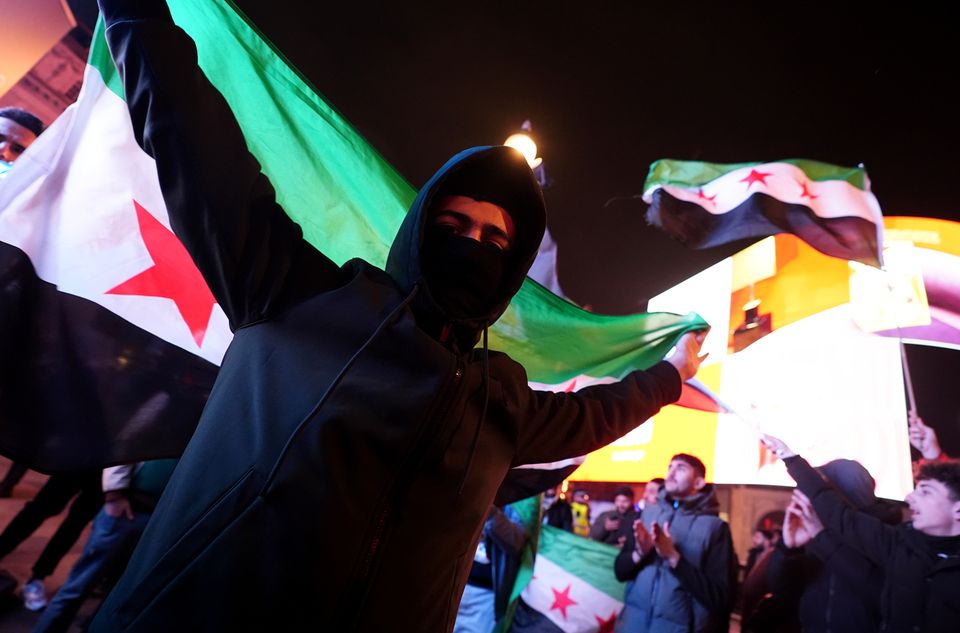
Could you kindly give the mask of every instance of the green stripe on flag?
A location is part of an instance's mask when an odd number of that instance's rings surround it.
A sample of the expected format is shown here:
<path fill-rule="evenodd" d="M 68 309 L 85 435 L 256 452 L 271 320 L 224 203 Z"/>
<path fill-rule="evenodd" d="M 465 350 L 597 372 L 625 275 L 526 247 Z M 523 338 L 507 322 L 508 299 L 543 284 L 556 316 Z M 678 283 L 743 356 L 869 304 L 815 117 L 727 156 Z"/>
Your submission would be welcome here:
<path fill-rule="evenodd" d="M 361 137 L 229 2 L 171 0 L 167 1 L 176 23 L 196 41 L 200 66 L 228 102 L 237 119 L 252 152 L 275 187 L 279 203 L 303 229 L 306 239 L 338 264 L 356 256 L 383 267 L 394 235 L 415 195 L 414 189 Z M 580 375 L 621 377 L 631 369 L 648 367 L 664 356 L 682 333 L 707 326 L 700 317 L 662 314 L 616 317 L 591 314 L 557 297 L 528 279 L 504 316 L 491 331 L 491 347 L 508 354 L 526 366 L 530 380 L 552 384 Z M 119 78 L 108 52 L 102 25 L 98 23 L 90 54 L 90 65 L 98 69 L 111 90 L 122 96 Z"/>
<path fill-rule="evenodd" d="M 643 188 L 644 192 L 649 191 L 652 187 L 670 185 L 683 188 L 694 189 L 699 188 L 731 172 L 742 169 L 771 163 L 754 162 L 730 164 L 722 164 L 694 161 L 686 161 L 663 159 L 654 162 L 651 166 Z M 867 188 L 865 170 L 860 167 L 844 167 L 806 159 L 786 159 L 771 162 L 792 165 L 802 170 L 811 181 L 839 180 L 845 181 L 863 191 Z"/>
<path fill-rule="evenodd" d="M 616 547 L 588 539 L 551 526 L 544 526 L 540 534 L 538 555 L 545 557 L 571 574 L 618 601 L 623 601 L 624 584 L 616 580 L 613 570 L 613 563 L 620 550 Z"/>
<path fill-rule="evenodd" d="M 98 70 L 106 87 L 125 101 L 122 81 L 111 57 L 105 37 L 105 27 L 102 17 L 97 20 L 88 57 L 88 65 Z"/>

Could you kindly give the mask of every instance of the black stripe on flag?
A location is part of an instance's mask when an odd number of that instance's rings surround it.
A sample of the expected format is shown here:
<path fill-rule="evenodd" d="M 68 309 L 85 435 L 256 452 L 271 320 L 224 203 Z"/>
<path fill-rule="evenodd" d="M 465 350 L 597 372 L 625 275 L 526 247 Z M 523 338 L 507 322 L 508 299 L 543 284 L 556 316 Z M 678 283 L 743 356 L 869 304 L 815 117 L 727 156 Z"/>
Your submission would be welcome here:
<path fill-rule="evenodd" d="M 58 291 L 55 286 L 40 279 L 26 253 L 10 245 L 0 242 L 0 398 L 0 451 L 14 460 L 44 472 L 76 471 L 155 458 L 179 456 L 191 437 L 218 371 L 215 365 L 137 327 L 92 301 Z"/>
<path fill-rule="evenodd" d="M 647 220 L 690 248 L 703 249 L 718 246 L 741 239 L 765 237 L 779 233 L 792 233 L 817 250 L 829 256 L 858 261 L 873 266 L 879 266 L 877 226 L 871 221 L 858 217 L 823 218 L 814 214 L 811 208 L 804 205 L 790 204 L 763 193 L 754 193 L 741 204 L 725 213 L 712 214 L 696 203 L 678 199 L 663 189 L 657 189 L 653 194 L 652 202 L 647 212 Z"/>

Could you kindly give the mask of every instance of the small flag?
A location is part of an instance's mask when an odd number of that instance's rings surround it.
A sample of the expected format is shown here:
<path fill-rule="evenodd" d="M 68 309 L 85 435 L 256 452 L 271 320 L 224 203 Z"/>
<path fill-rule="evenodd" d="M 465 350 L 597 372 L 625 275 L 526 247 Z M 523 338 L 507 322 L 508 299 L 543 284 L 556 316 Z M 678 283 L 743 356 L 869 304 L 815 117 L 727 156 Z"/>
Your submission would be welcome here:
<path fill-rule="evenodd" d="M 644 199 L 650 206 L 647 213 L 647 220 L 691 248 L 707 248 L 742 239 L 764 237 L 780 233 L 793 233 L 824 254 L 879 267 L 882 224 L 882 215 L 878 202 L 870 190 L 869 180 L 863 167 L 847 168 L 809 160 L 791 159 L 769 163 L 718 164 L 689 161 L 659 160 L 651 166 L 644 188 Z"/>

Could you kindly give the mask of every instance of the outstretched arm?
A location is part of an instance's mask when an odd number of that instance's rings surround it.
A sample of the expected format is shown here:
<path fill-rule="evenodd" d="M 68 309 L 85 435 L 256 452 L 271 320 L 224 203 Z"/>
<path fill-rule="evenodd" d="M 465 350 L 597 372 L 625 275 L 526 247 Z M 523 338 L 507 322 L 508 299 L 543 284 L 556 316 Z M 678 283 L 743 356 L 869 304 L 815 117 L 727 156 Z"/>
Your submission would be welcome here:
<path fill-rule="evenodd" d="M 301 231 L 276 202 L 274 190 L 248 149 L 238 124 L 222 95 L 212 86 L 197 65 L 196 47 L 189 37 L 174 25 L 164 0 L 99 0 L 111 52 L 122 77 L 136 141 L 155 161 L 172 228 L 191 255 L 234 329 L 263 318 L 279 306 L 338 283 L 338 267 L 303 240 Z"/>
<path fill-rule="evenodd" d="M 763 440 L 773 452 L 783 459 L 788 471 L 797 483 L 797 487 L 804 495 L 793 497 L 801 504 L 810 503 L 826 530 L 833 532 L 843 543 L 852 546 L 875 564 L 882 567 L 887 561 L 897 538 L 896 529 L 865 513 L 858 511 L 841 498 L 808 462 L 794 452 L 779 439 L 767 435 Z"/>
<path fill-rule="evenodd" d="M 656 413 L 665 405 L 676 401 L 680 395 L 682 382 L 694 376 L 702 360 L 699 353 L 704 334 L 690 332 L 681 337 L 672 356 L 645 371 L 635 371 L 616 383 L 590 386 L 573 393 L 556 393 L 527 390 L 516 397 L 520 402 L 516 417 L 521 421 L 516 464 L 556 461 L 590 452 L 606 445 L 630 431 Z"/>

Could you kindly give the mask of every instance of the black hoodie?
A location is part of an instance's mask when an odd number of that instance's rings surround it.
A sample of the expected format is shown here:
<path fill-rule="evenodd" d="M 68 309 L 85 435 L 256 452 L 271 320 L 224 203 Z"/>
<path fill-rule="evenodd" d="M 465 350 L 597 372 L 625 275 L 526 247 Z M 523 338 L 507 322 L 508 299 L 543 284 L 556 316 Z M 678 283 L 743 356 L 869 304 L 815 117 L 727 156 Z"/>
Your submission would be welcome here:
<path fill-rule="evenodd" d="M 197 68 L 193 42 L 171 22 L 164 3 L 153 0 L 102 0 L 108 43 L 121 72 L 137 142 L 155 159 L 172 226 L 189 251 L 236 332 L 196 432 L 169 483 L 127 571 L 98 613 L 92 631 L 387 630 L 447 631 L 451 628 L 486 514 L 508 469 L 518 464 L 555 461 L 589 452 L 619 437 L 679 396 L 679 375 L 668 362 L 631 374 L 619 383 L 587 388 L 573 395 L 530 391 L 523 368 L 504 354 L 472 348 L 479 334 L 503 312 L 533 259 L 544 228 L 543 199 L 529 169 L 515 151 L 500 147 L 471 149 L 455 157 L 423 188 L 400 229 L 384 271 L 358 259 L 338 267 L 302 239 L 300 230 L 276 203 L 274 191 L 250 153 L 227 105 Z M 420 255 L 426 207 L 452 175 L 458 186 L 486 185 L 506 205 L 518 229 L 507 272 L 486 313 L 450 323 L 457 336 L 441 343 L 439 333 L 448 320 L 422 282 Z"/>

